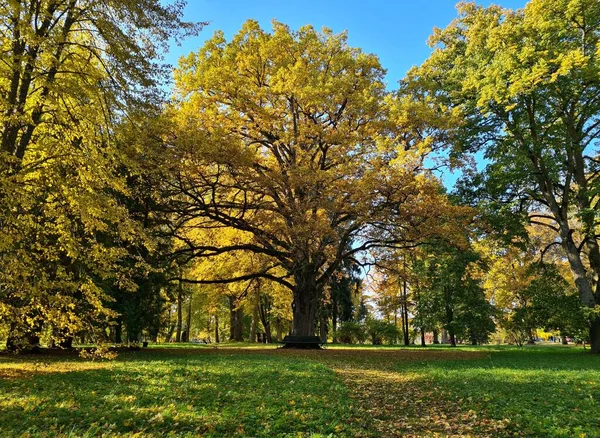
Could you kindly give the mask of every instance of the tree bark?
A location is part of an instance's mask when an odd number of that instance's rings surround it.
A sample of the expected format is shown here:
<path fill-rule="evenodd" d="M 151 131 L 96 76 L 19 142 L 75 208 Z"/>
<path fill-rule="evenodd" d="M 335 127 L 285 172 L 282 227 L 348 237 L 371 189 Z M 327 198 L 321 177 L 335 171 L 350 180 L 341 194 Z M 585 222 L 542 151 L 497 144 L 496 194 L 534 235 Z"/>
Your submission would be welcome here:
<path fill-rule="evenodd" d="M 182 310 L 183 302 L 182 304 L 183 298 L 183 287 L 180 279 L 179 284 L 177 299 L 177 317 L 176 334 L 176 338 L 175 342 L 179 343 L 181 342 L 182 324 L 182 314 L 183 308 Z"/>
<path fill-rule="evenodd" d="M 456 347 L 456 340 L 454 331 L 451 327 L 448 331 L 450 339 L 450 342 L 452 347 Z"/>
<path fill-rule="evenodd" d="M 558 220 L 560 228 L 560 233 L 562 246 L 567 256 L 579 295 L 581 302 L 586 306 L 592 308 L 600 304 L 600 292 L 598 292 L 598 277 L 600 268 L 598 258 L 598 246 L 596 242 L 590 242 L 590 239 L 595 239 L 595 235 L 587 240 L 586 246 L 590 252 L 588 259 L 593 276 L 595 280 L 596 289 L 595 293 L 588 277 L 586 269 L 581 256 L 581 251 L 572 238 L 572 232 L 566 219 Z M 589 331 L 591 352 L 596 354 L 600 354 L 600 316 L 590 323 Z M 556 212 L 554 216 L 559 216 Z"/>
<path fill-rule="evenodd" d="M 259 303 L 259 312 L 262 324 L 265 331 L 263 339 L 265 343 L 272 343 L 271 327 L 270 322 L 270 307 L 271 305 L 269 301 L 269 297 L 266 295 L 261 296 Z"/>
<path fill-rule="evenodd" d="M 115 327 L 115 343 L 117 344 L 121 344 L 122 342 L 122 323 L 121 319 L 119 319 L 116 324 Z"/>
<path fill-rule="evenodd" d="M 276 332 L 277 341 L 282 341 L 283 337 L 283 326 L 282 321 L 280 317 L 275 318 Z"/>
<path fill-rule="evenodd" d="M 426 345 L 425 336 L 425 332 L 424 328 L 422 328 L 420 329 L 421 339 L 421 346 L 425 347 Z"/>
<path fill-rule="evenodd" d="M 321 316 L 320 325 L 320 337 L 322 342 L 327 342 L 328 338 L 328 327 L 327 325 L 328 319 L 325 313 Z"/>
<path fill-rule="evenodd" d="M 439 333 L 437 329 L 434 329 L 433 332 L 433 344 L 438 344 L 440 343 L 439 338 Z"/>
<path fill-rule="evenodd" d="M 259 317 L 259 304 L 256 300 L 253 306 L 252 320 L 250 330 L 250 337 L 249 341 L 253 343 L 256 342 L 256 336 Z"/>
<path fill-rule="evenodd" d="M 190 342 L 191 327 L 192 311 L 192 296 L 190 296 L 189 300 L 187 316 L 186 320 L 185 337 L 185 342 Z"/>
<path fill-rule="evenodd" d="M 337 322 L 338 316 L 337 301 L 335 295 L 336 294 L 333 294 L 332 301 L 332 326 L 333 340 L 332 338 L 333 343 L 337 343 Z"/>
<path fill-rule="evenodd" d="M 409 333 L 409 327 L 407 303 L 407 282 L 404 278 L 403 285 L 403 297 L 401 311 L 402 311 L 403 331 L 403 337 L 404 345 L 407 346 L 410 344 Z"/>
<path fill-rule="evenodd" d="M 318 300 L 318 292 L 315 273 L 308 268 L 304 268 L 294 275 L 295 282 L 293 306 L 293 321 L 292 334 L 295 336 L 315 336 L 316 323 L 315 319 Z"/>
<path fill-rule="evenodd" d="M 233 341 L 235 337 L 234 333 L 236 324 L 235 318 L 236 318 L 235 312 L 235 308 L 234 297 L 232 296 L 228 296 L 229 306 L 229 341 Z"/>
<path fill-rule="evenodd" d="M 219 332 L 219 322 L 218 315 L 219 314 L 215 313 L 215 341 L 216 343 L 220 343 Z"/>

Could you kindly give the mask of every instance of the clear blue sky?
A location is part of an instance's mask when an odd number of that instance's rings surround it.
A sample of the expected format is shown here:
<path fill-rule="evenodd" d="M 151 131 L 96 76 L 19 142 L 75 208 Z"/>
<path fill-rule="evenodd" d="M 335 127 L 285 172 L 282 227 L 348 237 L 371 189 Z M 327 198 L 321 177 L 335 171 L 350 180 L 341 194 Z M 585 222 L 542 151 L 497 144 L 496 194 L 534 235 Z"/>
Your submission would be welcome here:
<path fill-rule="evenodd" d="M 412 66 L 421 64 L 431 52 L 426 42 L 434 27 L 445 28 L 457 15 L 455 5 L 458 0 L 277 0 L 188 0 L 185 15 L 185 20 L 209 22 L 198 37 L 185 40 L 181 46 L 172 45 L 167 61 L 175 66 L 179 57 L 198 50 L 216 30 L 222 30 L 228 40 L 236 33 L 247 19 L 256 19 L 264 29 L 271 29 L 271 21 L 275 19 L 288 25 L 294 30 L 309 23 L 318 29 L 325 26 L 336 32 L 348 31 L 349 45 L 377 55 L 387 72 L 386 78 L 389 90 L 396 88 L 397 83 Z M 526 6 L 527 0 L 477 0 L 478 4 L 487 6 L 493 3 L 507 8 L 516 9 Z M 446 171 L 440 174 L 447 188 L 453 186 L 458 175 Z M 483 165 L 482 157 L 478 157 L 478 165 Z"/>
<path fill-rule="evenodd" d="M 384 68 L 388 70 L 387 79 L 388 87 L 393 89 L 409 68 L 424 61 L 430 52 L 426 42 L 434 27 L 445 27 L 456 15 L 455 0 L 303 0 L 188 0 L 184 19 L 192 21 L 208 21 L 209 25 L 205 27 L 197 38 L 189 38 L 179 47 L 173 44 L 167 61 L 176 66 L 178 58 L 198 49 L 217 30 L 222 30 L 228 40 L 238 31 L 246 19 L 257 19 L 264 29 L 270 29 L 273 18 L 296 29 L 309 23 L 318 29 L 324 26 L 331 28 L 334 32 L 348 31 L 350 45 L 378 55 Z M 512 9 L 521 8 L 526 4 L 526 0 L 480 0 L 476 3 L 486 6 L 493 3 Z"/>

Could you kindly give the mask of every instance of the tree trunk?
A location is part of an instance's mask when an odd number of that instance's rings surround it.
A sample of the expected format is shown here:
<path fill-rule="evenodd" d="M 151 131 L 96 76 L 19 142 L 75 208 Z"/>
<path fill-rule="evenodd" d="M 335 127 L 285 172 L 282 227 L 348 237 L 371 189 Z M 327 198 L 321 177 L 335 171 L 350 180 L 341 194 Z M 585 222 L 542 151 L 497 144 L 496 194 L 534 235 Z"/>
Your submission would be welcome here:
<path fill-rule="evenodd" d="M 405 279 L 403 282 L 403 297 L 401 309 L 403 317 L 402 316 L 403 326 L 403 337 L 404 345 L 407 346 L 410 344 L 409 333 L 408 308 L 407 310 L 408 305 L 407 298 L 407 282 Z"/>
<path fill-rule="evenodd" d="M 171 316 L 172 312 L 170 304 L 167 308 L 167 330 L 165 336 L 165 342 L 170 343 L 171 341 L 174 330 L 174 327 L 171 321 Z"/>
<path fill-rule="evenodd" d="M 234 341 L 238 342 L 242 342 L 243 340 L 243 318 L 244 316 L 243 309 L 240 305 L 235 311 L 235 322 L 236 324 L 234 328 Z"/>
<path fill-rule="evenodd" d="M 59 342 L 59 346 L 64 349 L 72 349 L 73 347 L 73 343 L 74 339 L 73 336 L 66 336 Z"/>
<path fill-rule="evenodd" d="M 338 315 L 337 303 L 336 299 L 335 294 L 333 294 L 332 301 L 332 326 L 333 340 L 332 338 L 333 343 L 337 343 L 337 323 Z"/>
<path fill-rule="evenodd" d="M 229 296 L 230 322 L 230 340 L 239 342 L 243 341 L 243 311 L 241 307 L 242 306 L 238 306 L 237 298 L 233 296 Z"/>
<path fill-rule="evenodd" d="M 283 326 L 282 321 L 280 317 L 275 318 L 276 330 L 277 341 L 282 341 L 283 337 Z"/>
<path fill-rule="evenodd" d="M 219 314 L 215 313 L 215 341 L 216 343 L 220 343 L 219 332 L 219 322 L 218 315 Z"/>
<path fill-rule="evenodd" d="M 187 316 L 186 320 L 185 337 L 185 342 L 190 342 L 191 329 L 192 309 L 192 297 L 190 296 L 189 300 Z"/>
<path fill-rule="evenodd" d="M 456 347 L 456 340 L 454 331 L 451 327 L 448 331 L 450 339 L 450 343 L 452 347 Z"/>
<path fill-rule="evenodd" d="M 182 283 L 183 282 L 179 281 L 179 285 L 177 299 L 177 317 L 176 334 L 176 338 L 175 342 L 179 343 L 181 342 L 182 324 L 182 316 L 183 308 L 182 310 L 183 305 L 182 300 L 183 302 L 183 288 Z"/>
<path fill-rule="evenodd" d="M 561 340 L 561 344 L 564 345 L 568 345 L 567 337 L 565 333 L 561 331 L 560 334 Z"/>
<path fill-rule="evenodd" d="M 433 344 L 440 344 L 439 335 L 439 333 L 437 329 L 434 329 L 433 332 Z"/>
<path fill-rule="evenodd" d="M 316 323 L 315 319 L 318 300 L 318 292 L 316 282 L 316 275 L 308 268 L 304 268 L 294 276 L 295 281 L 294 298 L 292 306 L 293 312 L 293 321 L 292 334 L 295 336 L 315 336 Z"/>
<path fill-rule="evenodd" d="M 325 313 L 321 316 L 320 325 L 320 337 L 322 342 L 327 342 L 328 338 L 328 327 L 327 325 L 328 319 Z"/>
<path fill-rule="evenodd" d="M 420 330 L 421 338 L 421 346 L 425 347 L 426 346 L 425 337 L 425 331 L 423 327 L 422 326 Z"/>
<path fill-rule="evenodd" d="M 394 325 L 396 328 L 397 329 L 398 310 L 396 307 L 394 310 Z M 394 339 L 394 344 L 396 344 L 398 343 L 398 339 L 396 335 Z M 402 329 L 404 329 L 404 325 L 403 324 Z"/>
<path fill-rule="evenodd" d="M 121 344 L 122 342 L 122 321 L 120 318 L 117 322 L 115 326 L 115 343 L 117 344 Z"/>
<path fill-rule="evenodd" d="M 571 231 L 566 223 L 561 223 L 561 235 L 562 245 L 566 253 L 579 295 L 581 301 L 585 306 L 593 308 L 595 305 L 600 304 L 599 300 L 595 297 L 593 289 L 588 278 L 584 264 L 581 258 L 581 251 L 573 240 Z M 590 324 L 589 331 L 591 349 L 592 353 L 600 354 L 600 316 Z M 596 261 L 597 244 L 592 244 L 591 253 L 595 255 L 594 260 L 590 260 L 590 264 Z M 592 265 L 592 269 L 595 276 L 598 274 Z"/>
<path fill-rule="evenodd" d="M 259 315 L 259 306 L 258 302 L 256 302 L 253 307 L 252 321 L 251 324 L 250 333 L 250 337 L 249 341 L 253 343 L 256 342 L 256 336 L 258 323 Z"/>
<path fill-rule="evenodd" d="M 265 343 L 272 343 L 272 339 L 270 321 L 270 305 L 271 307 L 270 298 L 266 295 L 261 296 L 259 303 L 259 312 L 262 324 L 265 331 L 263 339 Z"/>
<path fill-rule="evenodd" d="M 230 324 L 229 331 L 229 340 L 232 341 L 234 340 L 234 328 L 236 325 L 235 318 L 236 316 L 234 310 L 235 308 L 234 299 L 233 295 L 228 297 L 229 305 L 229 320 Z"/>

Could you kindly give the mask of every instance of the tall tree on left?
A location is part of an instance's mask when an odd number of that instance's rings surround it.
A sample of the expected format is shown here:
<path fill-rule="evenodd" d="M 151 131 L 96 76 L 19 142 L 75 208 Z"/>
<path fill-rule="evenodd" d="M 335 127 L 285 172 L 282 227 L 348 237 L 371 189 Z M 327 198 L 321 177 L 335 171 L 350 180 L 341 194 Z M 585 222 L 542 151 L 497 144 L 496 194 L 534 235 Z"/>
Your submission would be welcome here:
<path fill-rule="evenodd" d="M 108 298 L 104 292 L 107 282 L 125 283 L 126 276 L 116 268 L 128 241 L 142 241 L 143 227 L 130 219 L 126 208 L 116 201 L 115 193 L 127 194 L 126 169 L 136 169 L 129 160 L 137 154 L 126 154 L 118 145 L 116 127 L 132 112 L 156 108 L 161 99 L 160 86 L 167 70 L 160 57 L 169 39 L 198 31 L 200 24 L 182 22 L 182 1 L 166 6 L 158 0 L 120 1 L 64 0 L 9 0 L 0 4 L 0 322 L 10 327 L 8 346 L 15 349 L 24 344 L 35 344 L 42 330 L 47 330 L 59 338 L 66 338 L 96 321 L 106 321 L 112 313 L 105 305 Z"/>

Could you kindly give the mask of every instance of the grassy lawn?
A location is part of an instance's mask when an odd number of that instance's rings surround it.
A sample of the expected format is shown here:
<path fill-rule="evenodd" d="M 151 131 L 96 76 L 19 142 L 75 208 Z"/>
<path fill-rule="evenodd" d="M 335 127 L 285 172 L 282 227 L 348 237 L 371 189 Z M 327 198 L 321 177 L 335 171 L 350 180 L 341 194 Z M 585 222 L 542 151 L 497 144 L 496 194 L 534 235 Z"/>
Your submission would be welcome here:
<path fill-rule="evenodd" d="M 600 358 L 584 353 L 579 348 L 540 348 L 492 350 L 485 358 L 466 361 L 450 360 L 398 364 L 397 371 L 401 374 L 415 373 L 414 384 L 422 388 L 422 404 L 427 404 L 427 399 L 440 410 L 418 408 L 417 404 L 408 404 L 409 410 L 415 415 L 422 414 L 417 426 L 423 429 L 427 427 L 425 412 L 432 418 L 431 424 L 443 424 L 446 429 L 456 429 L 469 433 L 480 431 L 491 434 L 556 437 L 600 437 Z M 464 427 L 456 426 L 457 419 Z M 449 412 L 454 415 L 442 415 Z"/>
<path fill-rule="evenodd" d="M 600 357 L 592 356 L 572 347 L 537 347 L 524 349 L 492 347 L 450 349 L 446 347 L 422 349 L 331 348 L 324 351 L 288 351 L 235 345 L 225 348 L 187 345 L 188 349 L 159 346 L 142 351 L 121 353 L 115 361 L 91 361 L 65 355 L 0 356 L 0 436 L 408 436 L 575 436 L 600 437 Z"/>
<path fill-rule="evenodd" d="M 0 405 L 0 436 L 85 436 L 114 435 L 169 436 L 275 436 L 291 431 L 309 434 L 343 432 L 351 411 L 346 389 L 332 371 L 320 363 L 261 355 L 231 354 L 224 355 L 205 350 L 206 354 L 172 351 L 147 351 L 121 354 L 115 362 L 95 362 L 38 357 L 0 359 Z"/>

